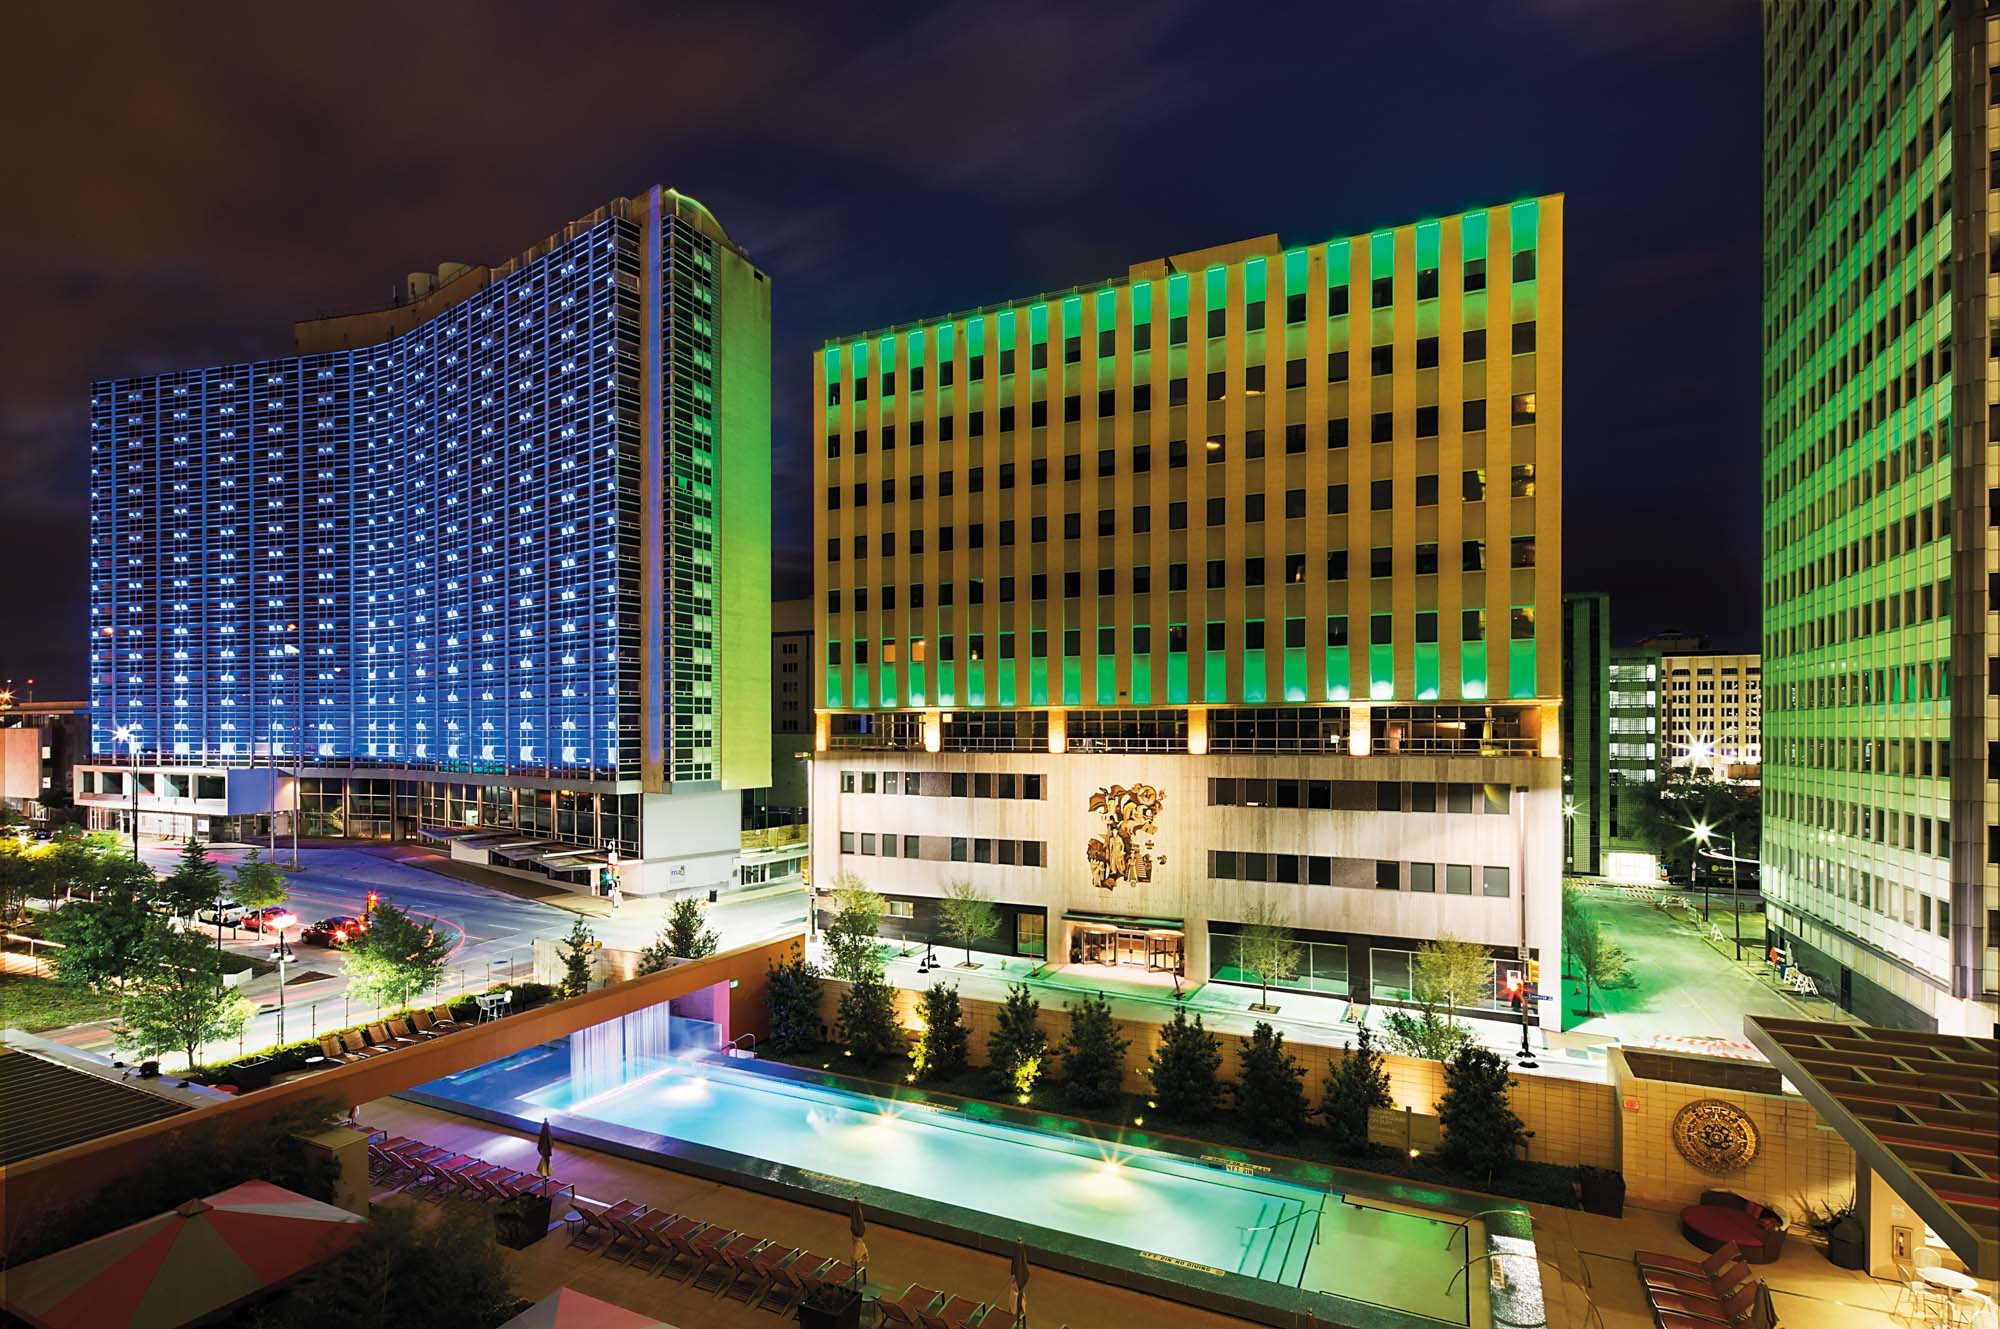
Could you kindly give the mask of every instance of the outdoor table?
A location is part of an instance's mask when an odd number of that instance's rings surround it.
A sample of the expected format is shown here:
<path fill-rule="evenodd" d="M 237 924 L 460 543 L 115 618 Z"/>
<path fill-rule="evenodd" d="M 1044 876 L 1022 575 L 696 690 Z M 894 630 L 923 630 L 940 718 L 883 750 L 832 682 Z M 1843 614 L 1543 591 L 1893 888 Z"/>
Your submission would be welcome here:
<path fill-rule="evenodd" d="M 1941 1290 L 1945 1295 L 1944 1300 L 1950 1324 L 1956 1325 L 1958 1321 L 1957 1307 L 1960 1295 L 1975 1290 L 1977 1285 L 1974 1279 L 1965 1273 L 1940 1266 L 1922 1266 L 1915 1270 L 1918 1279 L 1927 1285 Z"/>

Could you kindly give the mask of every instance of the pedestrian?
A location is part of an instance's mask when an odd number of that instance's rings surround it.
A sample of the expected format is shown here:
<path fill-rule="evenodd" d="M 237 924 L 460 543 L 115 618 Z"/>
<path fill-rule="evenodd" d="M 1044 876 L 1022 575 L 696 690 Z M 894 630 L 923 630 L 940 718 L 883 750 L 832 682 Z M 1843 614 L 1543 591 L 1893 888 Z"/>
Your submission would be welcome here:
<path fill-rule="evenodd" d="M 622 904 L 622 892 L 618 883 L 614 878 L 609 890 L 609 898 L 614 912 L 618 911 Z"/>
<path fill-rule="evenodd" d="M 538 1159 L 537 1174 L 544 1179 L 551 1177 L 552 1157 L 552 1135 L 549 1121 L 545 1117 L 540 1126 L 537 1145 Z"/>

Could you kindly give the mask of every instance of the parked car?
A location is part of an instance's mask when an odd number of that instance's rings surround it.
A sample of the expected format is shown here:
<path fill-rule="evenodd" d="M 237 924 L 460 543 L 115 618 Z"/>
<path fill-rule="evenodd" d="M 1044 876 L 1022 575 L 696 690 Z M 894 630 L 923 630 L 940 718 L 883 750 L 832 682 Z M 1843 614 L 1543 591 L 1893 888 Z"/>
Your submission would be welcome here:
<path fill-rule="evenodd" d="M 340 949 L 353 937 L 365 929 L 366 925 L 362 919 L 352 916 L 338 916 L 321 920 L 309 926 L 302 933 L 300 944 Z"/>
<path fill-rule="evenodd" d="M 276 931 L 276 919 L 293 917 L 288 909 L 281 905 L 275 905 L 258 910 L 245 912 L 238 926 L 253 932 Z"/>
<path fill-rule="evenodd" d="M 235 927 L 240 926 L 248 911 L 245 907 L 231 901 L 223 900 L 215 903 L 198 913 L 199 921 L 209 924 Z"/>

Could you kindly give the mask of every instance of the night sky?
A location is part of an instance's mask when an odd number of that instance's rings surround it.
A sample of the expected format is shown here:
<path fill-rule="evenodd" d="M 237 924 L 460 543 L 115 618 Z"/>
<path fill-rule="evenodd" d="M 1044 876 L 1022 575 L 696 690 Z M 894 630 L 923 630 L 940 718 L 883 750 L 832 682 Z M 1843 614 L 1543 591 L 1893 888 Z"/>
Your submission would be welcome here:
<path fill-rule="evenodd" d="M 1759 13 L 1749 0 L 1248 4 L 674 7 L 653 1 L 547 4 L 427 2 L 282 7 L 29 5 L 12 12 L 0 139 L 14 202 L 0 213 L 7 291 L 0 330 L 0 679 L 37 676 L 37 697 L 84 696 L 86 397 L 91 379 L 289 353 L 293 319 L 387 300 L 402 274 L 447 260 L 502 261 L 611 197 L 663 183 L 701 199 L 773 280 L 776 588 L 780 595 L 810 591 L 810 351 L 828 337 L 1123 273 L 1131 261 L 1272 232 L 1299 244 L 1549 191 L 1567 191 L 1565 573 L 1569 588 L 1609 590 L 1618 640 L 1674 626 L 1755 650 L 1758 572 Z"/>

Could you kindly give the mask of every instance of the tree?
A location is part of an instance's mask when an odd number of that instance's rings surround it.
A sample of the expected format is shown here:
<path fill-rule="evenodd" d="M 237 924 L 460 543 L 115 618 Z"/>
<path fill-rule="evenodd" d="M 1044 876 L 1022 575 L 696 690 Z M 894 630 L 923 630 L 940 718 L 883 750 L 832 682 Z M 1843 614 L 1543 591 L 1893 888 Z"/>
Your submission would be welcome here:
<path fill-rule="evenodd" d="M 1371 1030 L 1364 1024 L 1358 1031 L 1357 1044 L 1345 1047 L 1340 1058 L 1330 1065 L 1323 1083 L 1323 1097 L 1320 1111 L 1335 1149 L 1351 1156 L 1369 1153 L 1369 1114 L 1372 1109 L 1391 1107 L 1393 1102 L 1381 1054 L 1373 1048 Z"/>
<path fill-rule="evenodd" d="M 969 1031 L 963 1020 L 960 1000 L 956 988 L 939 981 L 930 987 L 923 997 L 923 1030 L 911 1041 L 910 1056 L 914 1073 L 917 1078 L 947 1080 L 965 1070 L 969 1053 Z"/>
<path fill-rule="evenodd" d="M 1025 983 L 1011 985 L 987 1044 L 988 1067 L 1000 1090 L 1014 1094 L 1019 1100 L 1025 1102 L 1042 1074 L 1047 1048 L 1047 1037 L 1039 1023 L 1039 1002 L 1033 997 Z"/>
<path fill-rule="evenodd" d="M 817 970 L 803 955 L 784 962 L 773 962 L 768 965 L 766 1001 L 770 1020 L 769 1046 L 774 1052 L 791 1053 L 817 1046 L 821 1040 L 821 980 Z"/>
<path fill-rule="evenodd" d="M 219 866 L 208 858 L 206 844 L 191 836 L 183 847 L 180 860 L 171 874 L 159 883 L 155 898 L 167 906 L 175 916 L 186 918 L 221 899 L 224 893 L 225 880 Z"/>
<path fill-rule="evenodd" d="M 1476 1182 L 1486 1184 L 1509 1171 L 1530 1135 L 1509 1104 L 1510 1082 L 1506 1060 L 1483 1047 L 1469 1046 L 1460 1050 L 1445 1067 L 1445 1091 L 1437 1106 L 1443 1137 L 1439 1156 L 1444 1163 Z"/>
<path fill-rule="evenodd" d="M 1459 1050 L 1474 1041 L 1468 1028 L 1439 1015 L 1434 1006 L 1423 1004 L 1416 1015 L 1404 1010 L 1391 1010 L 1386 1014 L 1384 1036 L 1391 1050 L 1401 1055 L 1436 1061 L 1447 1061 Z"/>
<path fill-rule="evenodd" d="M 835 877 L 831 894 L 834 917 L 824 930 L 824 944 L 830 970 L 834 976 L 852 981 L 881 973 L 879 933 L 881 920 L 886 912 L 886 901 L 854 874 L 843 872 Z"/>
<path fill-rule="evenodd" d="M 997 909 L 992 901 L 983 896 L 969 880 L 957 879 L 946 883 L 944 895 L 939 903 L 940 929 L 945 937 L 964 948 L 966 955 L 963 967 L 976 967 L 972 960 L 972 949 L 993 936 L 998 930 L 1000 921 Z"/>
<path fill-rule="evenodd" d="M 148 935 L 142 964 L 136 969 L 124 1003 L 124 1021 L 136 1050 L 149 1055 L 171 1050 L 184 1051 L 189 1067 L 196 1066 L 199 1047 L 206 1043 L 235 1036 L 246 1027 L 255 1010 L 239 991 L 224 985 L 220 956 L 206 940 L 195 934 L 160 926 Z"/>
<path fill-rule="evenodd" d="M 1212 1115 L 1219 1103 L 1222 1086 L 1217 1076 L 1222 1062 L 1220 1039 L 1205 1030 L 1198 1014 L 1190 1023 L 1184 1007 L 1178 1007 L 1172 1021 L 1163 1026 L 1161 1042 L 1150 1058 L 1145 1072 L 1153 1087 L 1153 1101 L 1164 1114 L 1183 1121 L 1198 1122 Z"/>
<path fill-rule="evenodd" d="M 1296 975 L 1303 950 L 1284 923 L 1280 911 L 1267 901 L 1252 908 L 1250 921 L 1238 937 L 1238 965 L 1244 972 L 1256 974 L 1262 987 L 1262 998 L 1257 1010 L 1275 1011 L 1269 1002 L 1269 987 L 1273 980 L 1281 982 Z"/>
<path fill-rule="evenodd" d="M 895 1055 L 902 1039 L 896 1020 L 891 990 L 878 974 L 869 973 L 850 983 L 849 989 L 841 994 L 838 1004 L 838 1037 L 847 1055 L 863 1068 L 871 1068 Z"/>
<path fill-rule="evenodd" d="M 1414 959 L 1412 988 L 1416 997 L 1427 1008 L 1434 1005 L 1442 1007 L 1446 1020 L 1456 1024 L 1456 1010 L 1470 1006 L 1492 990 L 1494 971 L 1492 958 L 1486 947 L 1472 942 L 1460 940 L 1447 933 L 1437 940 L 1420 944 Z"/>
<path fill-rule="evenodd" d="M 1659 782 L 1630 782 L 1621 791 L 1621 808 L 1630 806 L 1633 837 L 1654 850 L 1671 879 L 1686 881 L 1698 847 L 1690 831 L 1697 825 L 1707 825 L 1725 837 L 1733 830 L 1740 844 L 1755 846 L 1761 834 L 1761 807 L 1757 789 L 1718 781 L 1705 767 L 1674 766 Z"/>
<path fill-rule="evenodd" d="M 718 934 L 706 927 L 705 906 L 692 895 L 677 900 L 671 908 L 666 935 L 673 954 L 684 959 L 698 959 L 715 953 L 719 944 Z"/>
<path fill-rule="evenodd" d="M 258 851 L 253 847 L 236 871 L 230 894 L 236 904 L 253 911 L 281 904 L 288 898 L 288 883 L 282 872 L 273 864 L 262 859 Z"/>
<path fill-rule="evenodd" d="M 414 997 L 440 982 L 454 941 L 387 900 L 376 902 L 369 915 L 369 926 L 347 944 L 347 968 L 350 988 L 363 998 L 393 1009 L 406 1008 Z"/>
<path fill-rule="evenodd" d="M 106 862 L 96 899 L 71 902 L 56 912 L 45 928 L 48 937 L 61 945 L 52 957 L 58 979 L 68 985 L 101 990 L 120 984 L 143 963 L 148 939 L 167 925 L 153 910 L 148 896 L 155 880 L 145 865 L 127 857 Z"/>
<path fill-rule="evenodd" d="M 564 977 L 558 988 L 558 995 L 563 998 L 579 996 L 588 991 L 592 978 L 592 955 L 600 945 L 583 917 L 579 915 L 574 919 L 569 935 L 557 946 L 564 964 Z"/>
<path fill-rule="evenodd" d="M 1595 1013 L 1591 1009 L 1592 988 L 1614 987 L 1627 977 L 1630 958 L 1605 932 L 1601 924 L 1583 902 L 1583 892 L 1575 886 L 1564 886 L 1562 905 L 1562 934 L 1565 957 L 1583 979 L 1585 1005 L 1581 1015 L 1588 1017 Z"/>
<path fill-rule="evenodd" d="M 1122 1089 L 1124 1058 L 1131 1041 L 1121 1035 L 1108 1003 L 1101 995 L 1087 997 L 1069 1007 L 1070 1025 L 1060 1049 L 1064 1088 L 1071 1102 L 1079 1106 L 1097 1107 L 1116 1102 Z"/>
<path fill-rule="evenodd" d="M 310 1271 L 256 1313 L 258 1329 L 401 1329 L 418 1324 L 428 1329 L 488 1329 L 508 1318 L 519 1305 L 504 1258 L 495 1243 L 491 1220 L 480 1214 L 455 1210 L 420 1215 L 414 1206 L 377 1206 L 358 1241 Z"/>
<path fill-rule="evenodd" d="M 1293 1138 L 1303 1126 L 1309 1108 L 1303 1088 L 1304 1069 L 1284 1047 L 1284 1038 L 1269 1022 L 1259 1021 L 1240 1057 L 1239 1076 L 1234 1088 L 1238 1116 L 1253 1136 L 1260 1141 Z"/>

